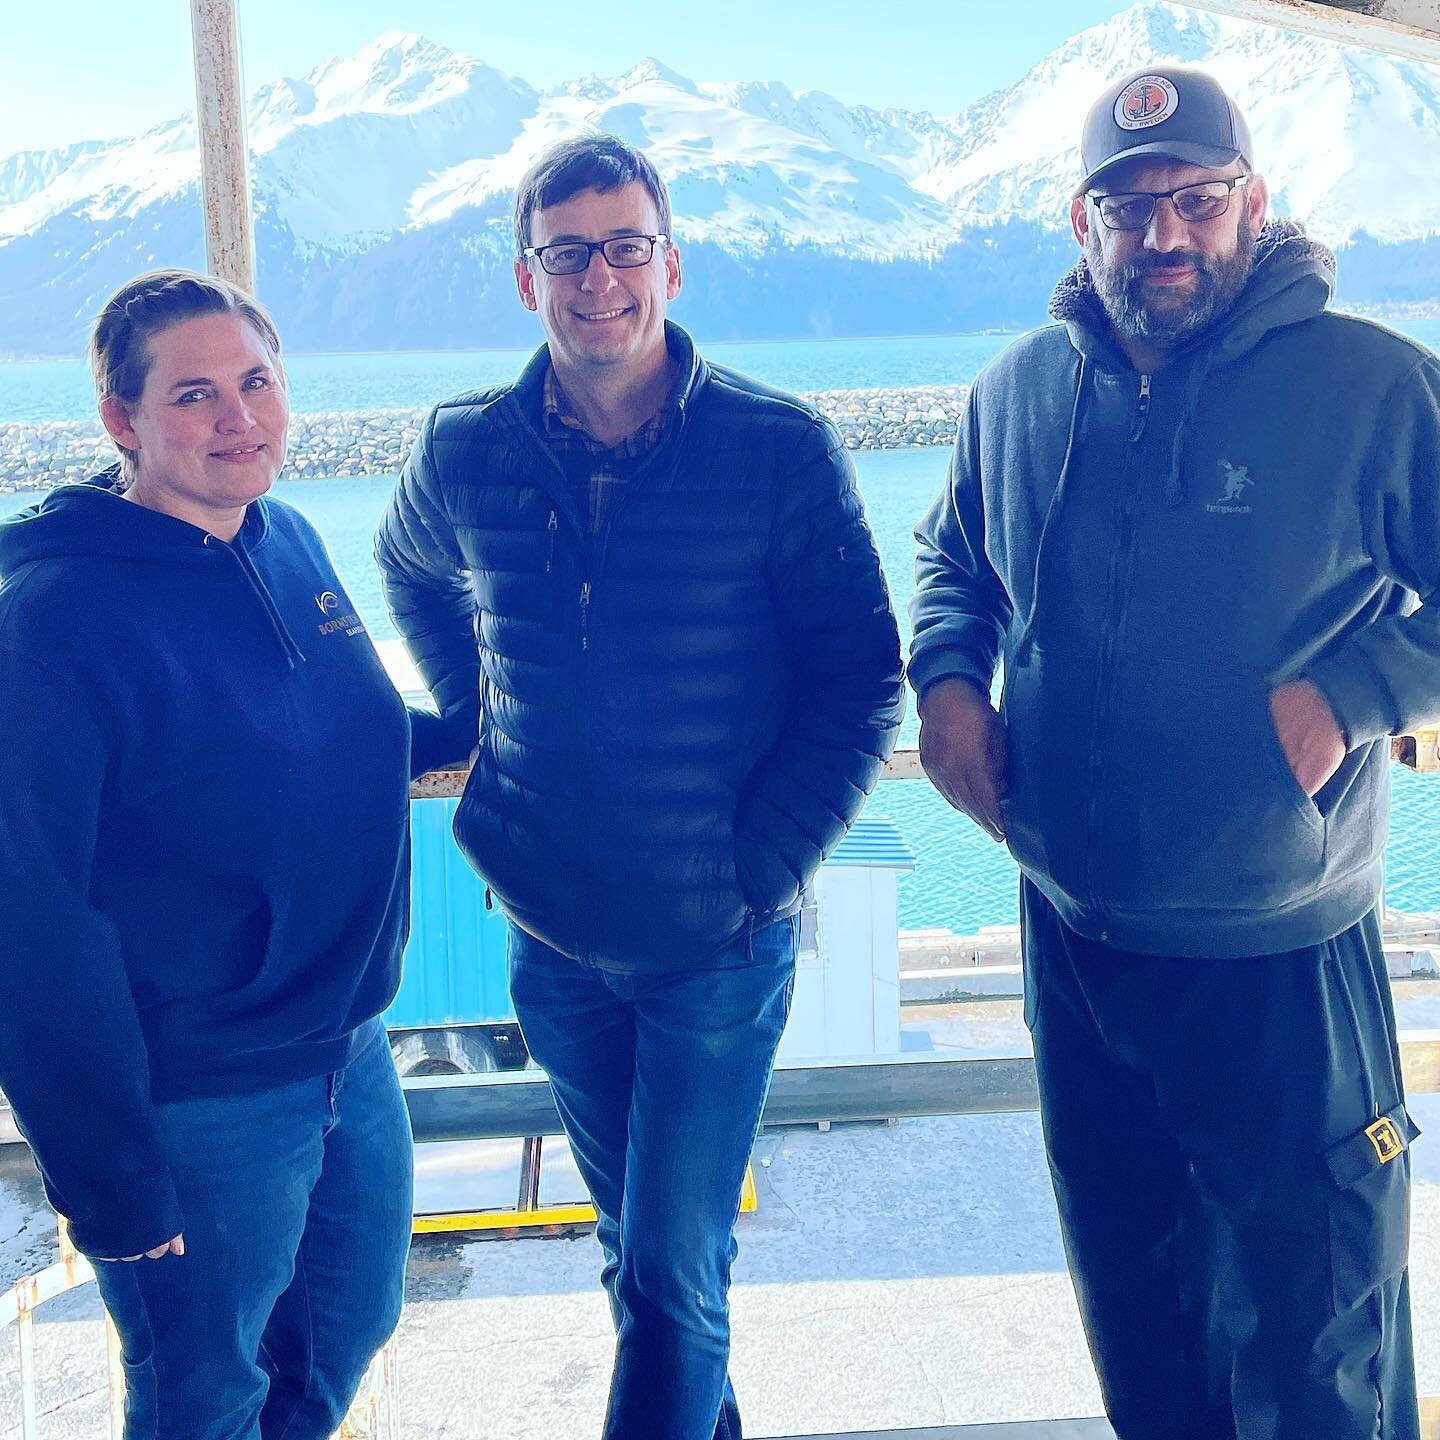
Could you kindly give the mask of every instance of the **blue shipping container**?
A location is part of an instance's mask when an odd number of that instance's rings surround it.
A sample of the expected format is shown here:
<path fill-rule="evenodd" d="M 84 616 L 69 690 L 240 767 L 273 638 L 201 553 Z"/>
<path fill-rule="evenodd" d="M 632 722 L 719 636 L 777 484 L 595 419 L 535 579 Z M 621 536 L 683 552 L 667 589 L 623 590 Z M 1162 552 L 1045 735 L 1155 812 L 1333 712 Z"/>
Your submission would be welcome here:
<path fill-rule="evenodd" d="M 506 922 L 498 908 L 486 910 L 484 882 L 476 875 L 453 840 L 452 827 L 458 799 L 412 801 L 411 805 L 412 863 L 412 932 L 405 952 L 401 986 L 383 1019 L 388 1027 L 403 1028 L 513 1021 L 515 1017 L 509 994 L 506 955 Z"/>
<path fill-rule="evenodd" d="M 383 1018 L 388 1027 L 402 1029 L 515 1021 L 509 993 L 506 951 L 506 922 L 498 907 L 486 910 L 484 885 L 454 843 L 452 828 L 458 799 L 412 801 L 412 924 L 399 991 Z M 828 865 L 909 869 L 914 858 L 893 824 L 884 818 L 862 817 L 827 860 Z"/>

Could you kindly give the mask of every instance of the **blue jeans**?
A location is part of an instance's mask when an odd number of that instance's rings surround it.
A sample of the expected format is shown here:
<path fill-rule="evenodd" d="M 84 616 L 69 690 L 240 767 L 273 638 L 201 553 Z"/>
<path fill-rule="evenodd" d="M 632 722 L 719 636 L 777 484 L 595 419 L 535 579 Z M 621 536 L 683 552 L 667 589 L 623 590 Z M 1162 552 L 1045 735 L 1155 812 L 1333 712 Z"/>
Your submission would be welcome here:
<path fill-rule="evenodd" d="M 511 994 L 530 1054 L 547 1070 L 564 1128 L 598 1213 L 597 1235 L 606 1256 L 601 1278 L 609 1295 L 618 1341 L 603 1440 L 741 1440 L 740 1420 L 727 1370 L 729 1347 L 728 1291 L 741 1189 L 793 990 L 798 922 L 793 917 L 758 928 L 717 959 L 717 968 L 660 975 L 623 975 L 599 970 L 564 956 L 512 925 L 509 952 Z"/>
<path fill-rule="evenodd" d="M 400 1314 L 411 1222 L 411 1141 L 408 1118 L 383 1029 L 343 1071 L 251 1093 L 165 1103 L 157 1108 L 184 1217 L 185 1256 L 95 1263 L 98 1287 L 120 1335 L 127 1386 L 125 1440 L 322 1440 L 339 1426 L 373 1355 L 391 1334 Z"/>

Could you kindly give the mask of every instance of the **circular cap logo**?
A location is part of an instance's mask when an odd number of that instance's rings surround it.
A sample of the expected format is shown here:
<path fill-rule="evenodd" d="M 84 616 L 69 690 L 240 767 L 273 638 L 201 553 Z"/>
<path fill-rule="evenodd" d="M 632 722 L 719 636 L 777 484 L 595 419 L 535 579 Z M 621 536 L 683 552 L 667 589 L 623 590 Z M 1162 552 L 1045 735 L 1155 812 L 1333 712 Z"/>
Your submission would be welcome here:
<path fill-rule="evenodd" d="M 1114 117 L 1117 124 L 1125 130 L 1139 130 L 1161 123 L 1173 115 L 1178 107 L 1178 94 L 1174 85 L 1164 77 L 1152 75 L 1138 78 L 1127 86 L 1117 98 L 1114 108 Z"/>

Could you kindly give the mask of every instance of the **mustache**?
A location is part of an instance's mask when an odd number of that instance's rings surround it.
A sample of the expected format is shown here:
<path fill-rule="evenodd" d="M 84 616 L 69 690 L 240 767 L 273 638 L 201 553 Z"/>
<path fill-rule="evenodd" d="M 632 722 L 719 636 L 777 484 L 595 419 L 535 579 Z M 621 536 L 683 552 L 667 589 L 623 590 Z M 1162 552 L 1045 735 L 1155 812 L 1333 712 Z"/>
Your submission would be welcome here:
<path fill-rule="evenodd" d="M 1200 275 L 1209 275 L 1213 273 L 1213 268 L 1205 256 L 1198 252 L 1186 250 L 1177 250 L 1162 254 L 1144 254 L 1127 263 L 1124 268 L 1126 277 L 1132 279 L 1157 271 L 1169 270 L 1181 266 L 1187 266 Z"/>

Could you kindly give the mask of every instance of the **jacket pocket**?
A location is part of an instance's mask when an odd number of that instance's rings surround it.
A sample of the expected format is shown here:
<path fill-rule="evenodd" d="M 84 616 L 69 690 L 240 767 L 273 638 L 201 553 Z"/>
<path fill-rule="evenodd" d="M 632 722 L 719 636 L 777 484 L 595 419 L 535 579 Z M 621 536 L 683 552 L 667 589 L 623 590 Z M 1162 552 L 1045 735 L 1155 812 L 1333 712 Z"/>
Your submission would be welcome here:
<path fill-rule="evenodd" d="M 546 521 L 544 529 L 478 529 L 467 538 L 466 555 L 478 610 L 484 615 L 511 621 L 552 620 L 558 610 L 563 561 L 559 551 L 559 529 Z"/>
<path fill-rule="evenodd" d="M 1338 1312 L 1350 1309 L 1362 1303 L 1376 1288 L 1406 1268 L 1409 1239 L 1409 1145 L 1420 1133 L 1402 1103 L 1325 1152 L 1323 1159 L 1333 1187 L 1329 1207 L 1330 1264 L 1334 1303 Z"/>
<path fill-rule="evenodd" d="M 1006 657 L 1000 712 L 1006 739 L 1007 792 L 999 799 L 1005 842 L 1017 864 L 1028 873 L 1050 874 L 1046 834 L 1059 826 L 1055 806 L 1063 804 L 1064 796 L 1049 768 L 1056 755 L 1055 731 L 1058 724 L 1064 734 L 1068 718 L 1056 713 L 1057 691 L 1064 689 L 1049 683 L 1049 665 L 1037 646 L 1017 646 L 1016 657 Z"/>
<path fill-rule="evenodd" d="M 1308 825 L 1323 831 L 1324 819 L 1314 798 L 1308 795 L 1300 784 L 1280 742 L 1269 707 L 1269 692 L 1261 686 L 1260 707 L 1260 727 L 1264 750 L 1272 765 L 1273 771 L 1281 789 L 1300 818 Z"/>
<path fill-rule="evenodd" d="M 1092 873 L 1097 900 L 1115 910 L 1138 912 L 1159 910 L 1241 912 L 1287 905 L 1316 890 L 1325 874 L 1326 820 L 1297 782 L 1282 751 L 1268 709 L 1268 689 L 1257 675 L 1232 674 L 1191 657 L 1187 665 L 1167 657 L 1154 660 L 1116 689 L 1099 744 L 1100 771 Z"/>

